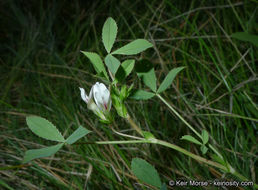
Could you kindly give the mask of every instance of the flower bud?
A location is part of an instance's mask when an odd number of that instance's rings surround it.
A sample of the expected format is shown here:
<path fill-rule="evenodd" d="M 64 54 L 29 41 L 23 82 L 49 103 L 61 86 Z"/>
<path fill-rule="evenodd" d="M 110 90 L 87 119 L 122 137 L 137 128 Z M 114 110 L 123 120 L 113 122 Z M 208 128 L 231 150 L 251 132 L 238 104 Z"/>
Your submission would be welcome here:
<path fill-rule="evenodd" d="M 111 119 L 110 112 L 112 102 L 109 90 L 106 87 L 103 83 L 100 83 L 98 82 L 94 85 L 93 85 L 90 91 L 89 96 L 87 96 L 84 89 L 82 88 L 80 88 L 81 94 L 81 98 L 82 98 L 84 102 L 86 102 L 88 109 L 92 110 L 95 114 L 101 118 L 103 122 L 108 123 L 109 123 Z"/>

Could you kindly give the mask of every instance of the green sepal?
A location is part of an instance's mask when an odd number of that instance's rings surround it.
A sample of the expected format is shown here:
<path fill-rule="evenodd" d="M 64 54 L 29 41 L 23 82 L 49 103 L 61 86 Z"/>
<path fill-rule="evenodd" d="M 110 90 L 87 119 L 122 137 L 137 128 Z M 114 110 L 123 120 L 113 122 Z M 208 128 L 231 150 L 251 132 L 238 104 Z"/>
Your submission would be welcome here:
<path fill-rule="evenodd" d="M 115 93 L 111 93 L 112 103 L 118 114 L 120 116 L 124 118 L 127 118 L 127 110 L 122 99 L 121 100 L 120 96 L 116 95 Z"/>

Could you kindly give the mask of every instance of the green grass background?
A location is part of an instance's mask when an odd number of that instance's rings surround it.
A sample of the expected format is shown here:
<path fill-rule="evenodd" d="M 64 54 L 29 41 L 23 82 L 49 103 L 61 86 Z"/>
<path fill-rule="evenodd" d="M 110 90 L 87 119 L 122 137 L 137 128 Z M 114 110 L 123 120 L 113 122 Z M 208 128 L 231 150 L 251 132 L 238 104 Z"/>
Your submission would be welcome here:
<path fill-rule="evenodd" d="M 258 114 L 257 97 L 258 93 L 257 76 L 257 47 L 230 37 L 232 33 L 242 31 L 257 34 L 257 1 L 178 1 L 162 0 L 110 1 L 106 0 L 86 1 L 25 1 L 3 0 L 0 5 L 0 189 L 149 189 L 137 180 L 130 170 L 131 158 L 141 157 L 156 167 L 163 182 L 167 184 L 169 180 L 182 179 L 209 180 L 224 178 L 226 180 L 237 179 L 232 176 L 198 162 L 170 149 L 154 145 L 86 145 L 66 146 L 53 157 L 38 159 L 26 165 L 20 164 L 26 150 L 54 144 L 34 135 L 25 124 L 25 117 L 30 114 L 42 116 L 53 122 L 66 137 L 74 131 L 80 124 L 93 132 L 80 141 L 109 140 L 123 140 L 100 122 L 81 99 L 78 86 L 83 86 L 87 92 L 98 79 L 89 60 L 81 54 L 80 50 L 93 51 L 105 56 L 105 50 L 101 40 L 102 27 L 107 17 L 111 16 L 116 20 L 118 27 L 118 36 L 114 48 L 120 47 L 132 40 L 143 37 L 153 43 L 154 47 L 137 56 L 130 56 L 140 62 L 146 60 L 154 65 L 159 85 L 170 69 L 180 66 L 187 67 L 178 76 L 172 85 L 163 95 L 178 112 L 198 131 L 205 129 L 211 134 L 211 142 L 227 159 L 237 171 L 252 181 L 257 181 L 257 119 Z M 154 98 L 147 101 L 127 100 L 127 107 L 134 120 L 144 130 L 152 132 L 156 137 L 178 145 L 194 153 L 202 156 L 199 147 L 185 141 L 180 140 L 181 136 L 192 133 L 160 100 Z M 137 135 L 124 120 L 116 116 L 114 127 L 119 132 Z M 128 86 L 133 83 L 136 88 L 146 89 L 134 71 L 126 82 Z M 211 159 L 210 150 L 205 157 Z M 211 186 L 206 189 L 215 189 Z M 120 57 L 122 61 L 126 57 Z"/>

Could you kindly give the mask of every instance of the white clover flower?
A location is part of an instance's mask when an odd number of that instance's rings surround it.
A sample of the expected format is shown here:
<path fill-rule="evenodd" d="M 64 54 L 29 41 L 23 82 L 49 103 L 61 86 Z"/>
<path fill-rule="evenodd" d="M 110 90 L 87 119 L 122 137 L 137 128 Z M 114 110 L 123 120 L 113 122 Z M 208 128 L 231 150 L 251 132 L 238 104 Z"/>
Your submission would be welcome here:
<path fill-rule="evenodd" d="M 92 110 L 92 111 L 102 119 L 107 121 L 107 117 L 111 108 L 112 101 L 111 98 L 109 90 L 106 87 L 103 83 L 96 82 L 96 84 L 92 86 L 91 90 L 90 91 L 89 96 L 87 96 L 84 89 L 83 88 L 79 88 L 81 92 L 81 98 L 82 98 L 84 102 L 86 102 L 88 109 Z"/>
<path fill-rule="evenodd" d="M 106 87 L 103 83 L 101 83 L 97 82 L 92 88 L 93 88 L 93 96 L 96 103 L 99 108 L 103 111 L 110 111 L 112 102 L 109 90 Z"/>

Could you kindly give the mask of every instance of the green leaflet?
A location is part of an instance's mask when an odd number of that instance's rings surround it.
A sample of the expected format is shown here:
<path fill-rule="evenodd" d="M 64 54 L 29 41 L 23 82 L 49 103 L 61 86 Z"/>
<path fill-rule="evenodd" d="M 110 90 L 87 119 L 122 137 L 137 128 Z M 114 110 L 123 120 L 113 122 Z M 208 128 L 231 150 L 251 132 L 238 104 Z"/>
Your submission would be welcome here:
<path fill-rule="evenodd" d="M 181 137 L 181 140 L 185 140 L 195 143 L 195 144 L 202 145 L 202 143 L 198 141 L 198 140 L 193 137 L 189 135 L 185 135 Z"/>
<path fill-rule="evenodd" d="M 130 97 L 130 98 L 138 100 L 146 100 L 152 98 L 154 95 L 155 97 L 155 94 L 151 92 L 149 92 L 142 90 L 136 90 Z"/>
<path fill-rule="evenodd" d="M 151 43 L 144 39 L 137 39 L 122 47 L 111 53 L 114 54 L 130 55 L 134 55 L 139 53 L 153 46 Z"/>
<path fill-rule="evenodd" d="M 120 65 L 120 61 L 116 58 L 110 54 L 108 54 L 105 58 L 105 63 L 108 68 L 112 73 L 113 74 L 115 75 Z"/>
<path fill-rule="evenodd" d="M 35 116 L 28 116 L 26 119 L 27 124 L 33 133 L 45 139 L 60 142 L 64 142 L 65 140 L 64 138 L 56 127 L 56 126 L 47 120 L 41 117 Z"/>
<path fill-rule="evenodd" d="M 144 160 L 140 158 L 133 158 L 131 165 L 132 171 L 137 178 L 144 182 L 148 184 L 156 187 L 161 188 L 161 181 L 157 171 L 156 170 L 153 166 Z"/>
<path fill-rule="evenodd" d="M 44 148 L 38 149 L 34 149 L 26 151 L 25 154 L 23 161 L 23 163 L 26 163 L 32 160 L 37 158 L 48 157 L 54 154 L 62 147 L 64 143 L 62 143 L 52 146 Z"/>
<path fill-rule="evenodd" d="M 101 74 L 102 73 L 108 80 L 108 77 L 105 67 L 101 58 L 97 53 L 91 52 L 81 51 L 91 62 L 92 63 L 94 68 L 97 73 L 97 74 Z"/>
<path fill-rule="evenodd" d="M 91 132 L 92 131 L 90 131 L 85 128 L 81 126 L 78 126 L 80 127 L 76 129 L 66 140 L 66 141 L 68 144 L 72 144 L 84 136 Z"/>
<path fill-rule="evenodd" d="M 116 23 L 114 19 L 110 17 L 105 21 L 102 31 L 102 40 L 105 48 L 108 54 L 111 50 L 116 38 L 117 32 L 117 28 L 118 28 Z"/>
<path fill-rule="evenodd" d="M 159 87 L 157 93 L 160 93 L 167 89 L 171 84 L 176 76 L 180 71 L 184 69 L 184 67 L 177 67 L 179 68 L 175 68 L 170 71 L 165 78 Z"/>

